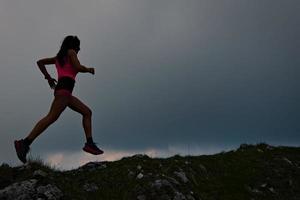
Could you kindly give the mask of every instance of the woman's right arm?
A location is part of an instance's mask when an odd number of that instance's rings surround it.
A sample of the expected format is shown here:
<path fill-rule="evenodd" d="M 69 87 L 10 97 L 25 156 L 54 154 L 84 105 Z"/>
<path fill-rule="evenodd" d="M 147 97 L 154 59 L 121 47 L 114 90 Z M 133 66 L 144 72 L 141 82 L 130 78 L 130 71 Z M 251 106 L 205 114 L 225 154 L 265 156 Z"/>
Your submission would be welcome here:
<path fill-rule="evenodd" d="M 68 55 L 70 59 L 70 61 L 72 65 L 73 66 L 80 72 L 85 73 L 89 73 L 94 74 L 94 68 L 88 68 L 80 64 L 79 60 L 78 59 L 77 54 L 74 50 L 70 49 L 68 52 Z"/>

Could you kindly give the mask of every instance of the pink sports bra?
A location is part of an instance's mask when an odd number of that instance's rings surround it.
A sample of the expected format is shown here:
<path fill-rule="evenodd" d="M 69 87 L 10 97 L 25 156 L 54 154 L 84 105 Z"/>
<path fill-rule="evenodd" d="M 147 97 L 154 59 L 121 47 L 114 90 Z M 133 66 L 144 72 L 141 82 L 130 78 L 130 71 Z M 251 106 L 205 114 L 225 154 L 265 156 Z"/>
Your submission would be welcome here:
<path fill-rule="evenodd" d="M 59 63 L 57 59 L 56 60 L 55 65 L 57 70 L 58 78 L 59 80 L 62 77 L 69 77 L 75 80 L 76 76 L 78 72 L 75 67 L 72 66 L 70 62 L 68 57 L 67 57 L 64 65 L 62 67 Z"/>

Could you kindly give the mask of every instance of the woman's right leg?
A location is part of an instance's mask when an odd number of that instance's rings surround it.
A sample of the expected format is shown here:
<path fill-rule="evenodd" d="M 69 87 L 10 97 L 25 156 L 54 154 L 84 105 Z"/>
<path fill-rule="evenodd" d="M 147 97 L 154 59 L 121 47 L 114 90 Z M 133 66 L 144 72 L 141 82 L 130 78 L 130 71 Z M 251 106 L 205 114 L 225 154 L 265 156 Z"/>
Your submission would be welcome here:
<path fill-rule="evenodd" d="M 47 127 L 57 120 L 60 115 L 67 106 L 69 104 L 70 96 L 57 95 L 54 99 L 51 106 L 49 113 L 37 123 L 33 129 L 28 136 L 24 139 L 20 140 L 16 140 L 14 143 L 18 158 L 24 163 L 28 162 L 27 161 L 26 156 L 29 150 L 29 146 L 35 138 L 41 134 Z"/>
<path fill-rule="evenodd" d="M 69 104 L 70 96 L 57 95 L 54 99 L 51 106 L 49 113 L 43 118 L 38 122 L 29 134 L 26 139 L 27 139 L 32 142 L 35 138 L 39 136 L 46 128 L 58 119 L 60 115 L 65 109 L 68 105 Z"/>

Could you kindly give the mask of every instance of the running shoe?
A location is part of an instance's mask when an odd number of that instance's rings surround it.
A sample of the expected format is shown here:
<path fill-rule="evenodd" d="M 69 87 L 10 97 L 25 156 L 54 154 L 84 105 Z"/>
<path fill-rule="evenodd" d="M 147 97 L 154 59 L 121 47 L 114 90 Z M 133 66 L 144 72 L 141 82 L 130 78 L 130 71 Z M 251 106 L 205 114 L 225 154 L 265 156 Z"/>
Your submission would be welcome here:
<path fill-rule="evenodd" d="M 97 147 L 95 143 L 85 143 L 85 146 L 83 148 L 84 151 L 90 153 L 94 155 L 99 155 L 104 153 L 102 150 Z"/>
<path fill-rule="evenodd" d="M 30 149 L 28 145 L 25 144 L 23 139 L 19 140 L 15 140 L 14 143 L 15 148 L 17 155 L 20 160 L 21 161 L 25 164 L 27 161 L 26 156 Z"/>

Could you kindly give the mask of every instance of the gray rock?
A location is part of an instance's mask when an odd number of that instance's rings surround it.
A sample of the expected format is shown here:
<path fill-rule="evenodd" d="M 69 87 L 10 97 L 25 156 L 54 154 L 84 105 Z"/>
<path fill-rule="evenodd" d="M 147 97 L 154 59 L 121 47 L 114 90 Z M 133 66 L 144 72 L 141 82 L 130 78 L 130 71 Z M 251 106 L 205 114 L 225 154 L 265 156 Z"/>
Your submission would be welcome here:
<path fill-rule="evenodd" d="M 32 180 L 21 181 L 23 182 L 18 182 L 8 186 L 0 191 L 0 199 L 5 199 L 24 200 L 32 200 L 30 199 L 34 198 L 35 188 L 37 181 L 36 179 L 30 179 Z"/>
<path fill-rule="evenodd" d="M 0 191 L 0 199 L 6 199 L 23 200 L 27 200 L 38 199 L 36 198 L 40 195 L 46 196 L 47 200 L 60 200 L 63 195 L 61 191 L 55 186 L 50 185 L 50 184 L 46 186 L 40 186 L 35 189 L 37 183 L 37 179 L 33 179 L 24 181 L 16 183 L 15 183 L 1 190 Z M 38 197 L 42 200 L 44 198 Z"/>
<path fill-rule="evenodd" d="M 190 194 L 189 194 L 186 196 L 187 200 L 195 200 L 195 198 Z"/>
<path fill-rule="evenodd" d="M 41 176 L 39 177 L 46 177 L 47 175 L 47 173 L 41 170 L 36 170 L 35 172 L 34 170 L 33 176 L 37 177 Z"/>
<path fill-rule="evenodd" d="M 146 196 L 144 195 L 139 195 L 138 197 L 137 195 L 137 200 L 146 200 Z"/>
<path fill-rule="evenodd" d="M 58 200 L 62 198 L 63 196 L 63 194 L 60 189 L 55 186 L 54 186 L 50 184 L 49 184 L 45 186 L 40 186 L 37 188 L 37 192 L 38 194 L 42 194 L 47 197 L 47 200 Z"/>
<path fill-rule="evenodd" d="M 175 171 L 174 174 L 178 177 L 180 178 L 183 183 L 187 183 L 189 181 L 184 172 L 179 172 Z"/>
<path fill-rule="evenodd" d="M 167 176 L 164 176 L 172 183 L 177 185 L 181 185 L 180 184 L 175 178 Z"/>
<path fill-rule="evenodd" d="M 260 186 L 263 188 L 265 188 L 267 185 L 267 183 L 264 183 Z"/>
<path fill-rule="evenodd" d="M 153 187 L 157 190 L 159 190 L 163 187 L 170 187 L 174 192 L 175 190 L 173 186 L 168 180 L 164 179 L 158 179 L 157 181 L 156 179 L 154 183 L 151 183 L 151 187 Z"/>
<path fill-rule="evenodd" d="M 31 166 L 28 161 L 27 163 L 18 168 L 18 170 L 22 170 L 31 169 Z"/>
<path fill-rule="evenodd" d="M 173 200 L 186 200 L 186 198 L 183 194 L 179 192 L 175 192 L 175 195 Z"/>
<path fill-rule="evenodd" d="M 90 162 L 84 165 L 79 168 L 79 171 L 83 171 L 87 170 L 89 171 L 93 171 L 101 169 L 105 169 L 107 167 L 105 163 L 101 162 Z"/>
<path fill-rule="evenodd" d="M 159 189 L 162 187 L 162 180 L 158 179 L 160 180 L 155 180 L 155 182 L 151 184 L 151 186 L 156 188 Z"/>
<path fill-rule="evenodd" d="M 129 178 L 133 178 L 135 175 L 135 173 L 129 170 L 128 175 Z"/>
<path fill-rule="evenodd" d="M 270 187 L 269 189 L 272 193 L 276 193 L 273 187 Z"/>
<path fill-rule="evenodd" d="M 285 157 L 281 158 L 286 162 L 291 165 L 293 165 L 293 164 L 290 160 Z"/>
<path fill-rule="evenodd" d="M 91 184 L 87 183 L 85 185 L 84 183 L 83 189 L 87 192 L 93 192 L 98 190 L 100 188 L 94 183 L 89 183 Z"/>
<path fill-rule="evenodd" d="M 137 175 L 137 179 L 141 179 L 145 176 L 141 173 L 140 173 Z"/>
<path fill-rule="evenodd" d="M 207 169 L 206 168 L 203 164 L 199 164 L 199 166 L 202 172 L 205 174 L 207 173 Z"/>
<path fill-rule="evenodd" d="M 255 188 L 249 187 L 251 186 L 246 186 L 246 188 L 250 193 L 259 194 L 261 193 L 261 191 Z"/>
<path fill-rule="evenodd" d="M 257 150 L 258 152 L 263 153 L 264 151 L 258 148 Z"/>
<path fill-rule="evenodd" d="M 137 168 L 139 170 L 143 169 L 142 168 L 141 165 L 138 165 Z"/>

